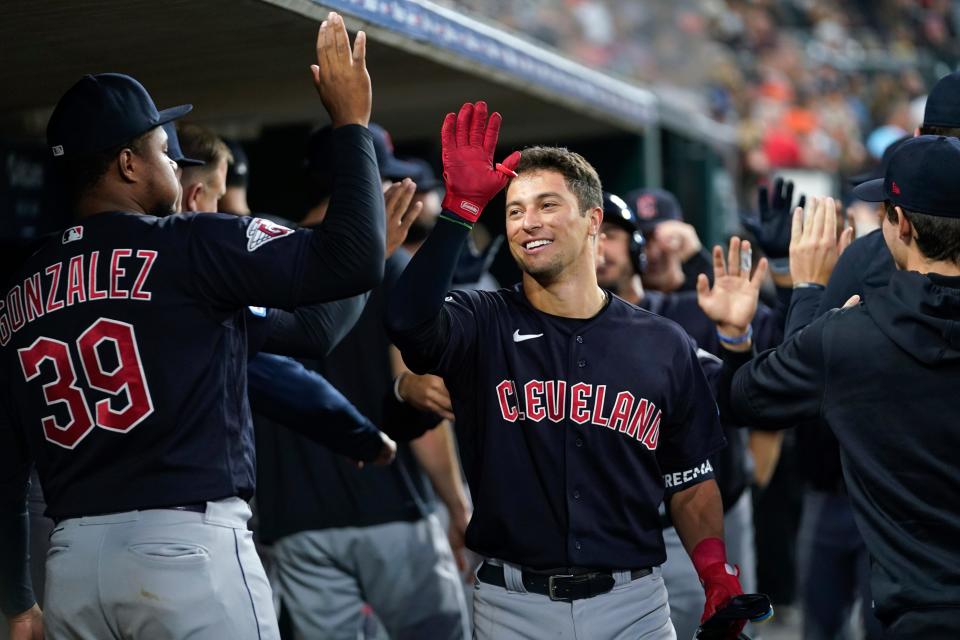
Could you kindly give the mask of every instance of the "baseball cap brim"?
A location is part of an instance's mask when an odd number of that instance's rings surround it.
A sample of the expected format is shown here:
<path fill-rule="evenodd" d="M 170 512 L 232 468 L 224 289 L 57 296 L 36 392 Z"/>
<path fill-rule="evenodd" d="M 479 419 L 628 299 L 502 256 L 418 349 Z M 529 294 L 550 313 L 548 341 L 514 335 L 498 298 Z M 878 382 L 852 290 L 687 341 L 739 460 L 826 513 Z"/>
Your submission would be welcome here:
<path fill-rule="evenodd" d="M 173 159 L 180 167 L 197 166 L 202 166 L 206 164 L 204 161 L 186 157 L 182 157 L 179 159 Z"/>
<path fill-rule="evenodd" d="M 400 160 L 392 157 L 383 167 L 380 167 L 381 177 L 392 180 L 401 180 L 405 178 L 409 178 L 413 179 L 422 173 L 421 169 L 416 163 Z"/>
<path fill-rule="evenodd" d="M 852 192 L 854 196 L 863 201 L 870 202 L 881 202 L 887 199 L 885 188 L 885 178 L 878 178 L 863 182 L 855 187 Z"/>
<path fill-rule="evenodd" d="M 162 125 L 184 116 L 192 110 L 193 106 L 192 104 L 185 104 L 169 108 L 158 112 L 159 117 L 157 125 Z"/>

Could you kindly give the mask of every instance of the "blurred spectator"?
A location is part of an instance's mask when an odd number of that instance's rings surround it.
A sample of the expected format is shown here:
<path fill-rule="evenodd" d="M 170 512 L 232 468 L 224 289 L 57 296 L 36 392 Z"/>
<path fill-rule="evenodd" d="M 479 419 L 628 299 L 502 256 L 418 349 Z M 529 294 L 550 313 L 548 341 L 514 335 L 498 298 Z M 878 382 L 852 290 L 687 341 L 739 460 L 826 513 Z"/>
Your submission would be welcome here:
<path fill-rule="evenodd" d="M 761 175 L 782 167 L 808 168 L 851 175 L 861 172 L 880 157 L 886 145 L 914 129 L 919 119 L 925 91 L 924 75 L 929 81 L 942 73 L 942 66 L 955 67 L 960 55 L 960 9 L 951 0 L 897 0 L 832 2 L 828 0 L 652 0 L 640 3 L 629 0 L 533 0 L 521 3 L 498 0 L 439 0 L 445 4 L 480 15 L 555 48 L 581 62 L 673 93 L 692 103 L 717 120 L 738 125 L 747 168 Z"/>

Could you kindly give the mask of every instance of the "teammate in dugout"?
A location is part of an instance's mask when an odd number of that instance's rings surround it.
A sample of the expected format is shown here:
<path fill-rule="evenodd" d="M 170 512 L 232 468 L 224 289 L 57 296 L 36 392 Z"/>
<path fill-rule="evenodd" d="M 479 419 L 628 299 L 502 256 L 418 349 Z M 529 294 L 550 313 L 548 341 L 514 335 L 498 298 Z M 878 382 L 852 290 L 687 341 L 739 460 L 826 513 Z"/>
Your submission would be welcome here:
<path fill-rule="evenodd" d="M 885 202 L 882 235 L 897 267 L 887 287 L 873 290 L 864 304 L 848 304 L 813 321 L 778 347 L 749 360 L 749 351 L 728 364 L 743 364 L 732 379 L 729 408 L 746 422 L 784 428 L 801 420 L 822 419 L 839 441 L 843 474 L 857 526 L 871 556 L 871 585 L 875 614 L 884 629 L 884 638 L 937 640 L 957 637 L 960 626 L 960 511 L 956 504 L 960 431 L 956 428 L 957 390 L 960 380 L 960 187 L 960 140 L 922 135 L 904 143 L 893 153 L 884 178 L 858 185 L 854 195 L 866 201 Z M 790 268 L 795 283 L 826 283 L 837 260 L 836 213 L 832 199 L 820 200 L 810 221 L 804 222 L 801 210 L 794 213 Z M 732 332 L 743 334 L 747 325 L 739 324 Z M 707 283 L 700 282 L 697 289 L 707 294 Z M 739 295 L 729 290 L 721 298 Z"/>
<path fill-rule="evenodd" d="M 442 218 L 397 283 L 387 324 L 410 369 L 442 375 L 451 393 L 461 446 L 474 454 L 464 464 L 476 508 L 467 532 L 467 546 L 487 558 L 477 572 L 474 619 L 477 638 L 554 637 L 675 638 L 659 566 L 665 560 L 658 506 L 665 499 L 706 591 L 705 619 L 742 591 L 734 569 L 726 563 L 720 496 L 707 459 L 725 444 L 712 394 L 689 339 L 678 326 L 604 292 L 596 283 L 596 244 L 602 219 L 601 184 L 594 169 L 580 156 L 564 149 L 538 147 L 514 154 L 495 167 L 492 159 L 502 118 L 495 112 L 487 123 L 487 105 L 479 101 L 446 116 L 442 131 L 445 195 Z M 469 231 L 488 201 L 507 184 L 506 230 L 511 252 L 524 274 L 521 285 L 495 292 L 447 292 L 457 259 Z"/>
<path fill-rule="evenodd" d="M 710 381 L 714 383 L 715 365 L 708 358 L 719 356 L 723 348 L 715 326 L 699 307 L 695 290 L 666 292 L 645 289 L 641 277 L 646 265 L 646 241 L 638 215 L 618 196 L 605 192 L 601 250 L 602 257 L 597 268 L 597 278 L 600 285 L 628 302 L 679 324 L 696 343 L 701 364 Z M 722 416 L 721 422 L 728 445 L 712 456 L 710 460 L 720 492 L 724 511 L 724 528 L 728 557 L 741 571 L 739 578 L 745 591 L 754 591 L 756 583 L 751 486 L 753 465 L 748 462 L 746 431 Z M 699 625 L 704 606 L 704 594 L 695 571 L 669 518 L 665 514 L 662 523 L 668 560 L 661 566 L 669 598 L 671 619 L 679 638 L 691 639 Z M 762 348 L 774 347 L 782 341 L 783 314 L 760 303 L 752 323 L 754 344 Z M 775 464 L 758 456 L 757 464 L 761 469 Z M 758 446 L 753 450 L 759 454 L 766 453 L 766 449 Z M 790 215 L 789 200 L 784 215 Z"/>
<path fill-rule="evenodd" d="M 375 286 L 383 270 L 383 202 L 369 131 L 370 91 L 361 32 L 352 53 L 341 17 L 333 13 L 320 27 L 313 81 L 334 123 L 340 156 L 334 201 L 323 229 L 294 231 L 248 219 L 214 215 L 168 217 L 180 192 L 161 125 L 189 112 L 189 105 L 158 112 L 146 90 L 131 77 L 113 74 L 84 77 L 61 98 L 47 128 L 51 152 L 73 178 L 79 224 L 41 246 L 12 281 L 0 320 L 0 376 L 4 398 L 0 426 L 0 517 L 5 543 L 0 550 L 0 593 L 13 638 L 38 637 L 44 625 L 26 576 L 26 480 L 31 461 L 36 462 L 51 516 L 57 521 L 47 562 L 46 627 L 51 637 L 187 637 L 277 638 L 278 634 L 269 588 L 246 525 L 253 486 L 252 429 L 246 399 L 244 309 L 248 304 L 284 308 L 354 295 Z"/>

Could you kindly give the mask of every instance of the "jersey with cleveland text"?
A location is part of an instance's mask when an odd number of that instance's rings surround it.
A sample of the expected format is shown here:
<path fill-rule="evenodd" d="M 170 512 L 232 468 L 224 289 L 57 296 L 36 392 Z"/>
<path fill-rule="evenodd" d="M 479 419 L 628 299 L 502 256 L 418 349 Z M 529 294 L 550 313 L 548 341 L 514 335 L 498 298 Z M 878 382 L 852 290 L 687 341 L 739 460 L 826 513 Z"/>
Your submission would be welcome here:
<path fill-rule="evenodd" d="M 613 297 L 595 317 L 581 320 L 552 316 L 532 308 L 519 285 L 499 292 L 455 291 L 446 298 L 443 309 L 450 337 L 435 372 L 444 377 L 453 399 L 458 433 L 471 458 L 464 461 L 476 508 L 467 533 L 467 546 L 485 555 L 536 568 L 583 567 L 598 569 L 637 569 L 661 564 L 665 558 L 658 509 L 667 487 L 684 484 L 711 473 L 708 457 L 724 445 L 715 401 L 689 338 L 678 325 Z"/>

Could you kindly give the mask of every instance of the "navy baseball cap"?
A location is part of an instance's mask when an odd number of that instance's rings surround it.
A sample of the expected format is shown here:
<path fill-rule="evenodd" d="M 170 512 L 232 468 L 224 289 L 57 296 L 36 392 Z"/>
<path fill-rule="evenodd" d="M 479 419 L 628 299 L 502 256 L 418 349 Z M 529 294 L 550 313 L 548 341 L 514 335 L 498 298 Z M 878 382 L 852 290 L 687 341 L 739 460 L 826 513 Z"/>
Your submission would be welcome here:
<path fill-rule="evenodd" d="M 850 184 L 855 186 L 868 181 L 884 177 L 891 158 L 896 150 L 904 143 L 912 138 L 912 136 L 905 136 L 888 145 L 884 151 L 879 164 L 869 171 L 854 176 L 849 179 Z"/>
<path fill-rule="evenodd" d="M 189 166 L 201 166 L 206 163 L 201 160 L 185 157 L 180 146 L 175 126 L 173 122 L 168 122 L 162 125 L 162 126 L 168 137 L 168 148 L 167 155 L 182 168 Z"/>
<path fill-rule="evenodd" d="M 865 182 L 854 188 L 853 193 L 859 199 L 870 202 L 890 201 L 906 210 L 941 217 L 960 217 L 960 157 L 960 139 L 927 135 L 908 139 L 892 154 L 885 177 Z"/>
<path fill-rule="evenodd" d="M 71 158 L 106 150 L 128 142 L 154 128 L 181 117 L 191 111 L 192 105 L 186 104 L 159 111 L 149 93 L 137 80 L 124 74 L 103 73 L 84 76 L 60 98 L 47 124 L 47 142 L 53 156 Z"/>
<path fill-rule="evenodd" d="M 960 127 L 960 72 L 954 72 L 940 78 L 931 90 L 927 98 L 922 126 L 936 126 L 953 128 Z"/>
<path fill-rule="evenodd" d="M 636 214 L 638 224 L 644 232 L 651 231 L 657 224 L 669 220 L 683 220 L 683 214 L 680 204 L 674 195 L 666 190 L 655 188 L 647 188 L 632 191 L 628 193 L 625 199 Z"/>
<path fill-rule="evenodd" d="M 418 167 L 418 173 L 409 176 L 416 184 L 416 192 L 423 193 L 435 190 L 443 186 L 442 182 L 438 180 L 431 165 L 425 160 L 417 158 L 411 158 L 406 161 Z"/>
<path fill-rule="evenodd" d="M 625 201 L 615 194 L 603 191 L 603 222 L 613 224 L 618 226 L 629 232 L 634 232 L 640 230 L 636 214 L 627 204 Z"/>
<path fill-rule="evenodd" d="M 406 178 L 413 178 L 423 170 L 414 163 L 398 159 L 394 154 L 394 149 L 391 137 L 385 129 L 377 124 L 371 122 L 368 127 L 373 136 L 373 142 L 381 178 L 397 181 Z"/>

